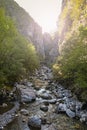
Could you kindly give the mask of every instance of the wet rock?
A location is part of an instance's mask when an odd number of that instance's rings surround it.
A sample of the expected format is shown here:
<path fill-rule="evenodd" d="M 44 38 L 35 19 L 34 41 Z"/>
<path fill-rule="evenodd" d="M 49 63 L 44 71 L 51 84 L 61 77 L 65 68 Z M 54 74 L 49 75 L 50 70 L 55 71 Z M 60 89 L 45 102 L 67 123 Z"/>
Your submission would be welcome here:
<path fill-rule="evenodd" d="M 42 105 L 40 106 L 40 110 L 41 110 L 45 112 L 49 111 L 48 110 L 48 107 L 44 105 Z"/>
<path fill-rule="evenodd" d="M 70 118 L 74 118 L 75 116 L 75 112 L 71 111 L 70 109 L 66 109 L 66 113 Z"/>
<path fill-rule="evenodd" d="M 58 113 L 65 113 L 67 108 L 66 109 L 66 104 L 64 104 L 60 103 L 57 107 L 55 112 Z"/>
<path fill-rule="evenodd" d="M 71 91 L 70 90 L 66 90 L 66 89 L 62 91 L 63 95 L 64 96 L 70 98 L 72 97 Z"/>
<path fill-rule="evenodd" d="M 52 99 L 52 96 L 50 94 L 46 93 L 39 95 L 42 97 L 40 98 L 47 99 Z"/>
<path fill-rule="evenodd" d="M 76 104 L 72 103 L 74 102 L 69 102 L 69 101 L 65 104 L 67 104 L 67 108 L 68 108 L 72 111 L 76 112 Z"/>
<path fill-rule="evenodd" d="M 19 99 L 22 103 L 25 102 L 25 103 L 29 103 L 36 100 L 36 94 L 34 90 L 30 88 L 26 87 L 28 86 L 21 85 L 17 85 L 17 87 Z"/>
<path fill-rule="evenodd" d="M 39 94 L 45 93 L 47 91 L 43 88 L 39 90 L 38 93 Z"/>
<path fill-rule="evenodd" d="M 80 111 L 82 107 L 82 103 L 78 101 L 76 101 L 76 111 Z M 75 103 L 74 102 L 74 104 L 75 104 Z"/>
<path fill-rule="evenodd" d="M 24 103 L 22 102 L 29 103 L 33 101 L 35 101 L 36 98 L 34 93 L 31 92 L 27 93 L 29 92 L 25 92 L 25 94 L 24 92 L 22 96 L 21 94 L 21 102 Z"/>
<path fill-rule="evenodd" d="M 34 116 L 34 117 L 29 118 L 28 123 L 29 127 L 35 129 L 41 130 L 41 120 L 38 116 Z"/>
<path fill-rule="evenodd" d="M 83 111 L 80 113 L 80 121 L 83 122 L 87 122 L 87 112 Z"/>
<path fill-rule="evenodd" d="M 52 99 L 50 100 L 49 101 L 50 104 L 54 104 L 58 101 L 56 99 Z"/>
<path fill-rule="evenodd" d="M 58 98 L 63 98 L 65 96 L 60 92 L 59 92 L 56 94 Z"/>
<path fill-rule="evenodd" d="M 37 96 L 39 97 L 44 93 L 46 93 L 46 91 L 43 87 L 43 89 L 41 89 L 38 91 L 37 92 Z"/>
<path fill-rule="evenodd" d="M 29 111 L 25 109 L 21 109 L 20 113 L 21 111 L 21 114 L 28 116 L 26 115 L 29 115 Z"/>

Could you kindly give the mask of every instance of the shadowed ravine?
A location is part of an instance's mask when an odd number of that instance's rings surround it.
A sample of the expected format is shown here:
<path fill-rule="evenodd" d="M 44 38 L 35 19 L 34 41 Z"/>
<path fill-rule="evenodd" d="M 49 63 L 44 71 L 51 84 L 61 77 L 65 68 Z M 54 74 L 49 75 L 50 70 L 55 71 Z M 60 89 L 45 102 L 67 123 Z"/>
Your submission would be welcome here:
<path fill-rule="evenodd" d="M 76 114 L 76 108 L 78 107 L 80 107 L 81 104 L 77 99 L 70 91 L 71 90 L 67 90 L 60 85 L 52 81 L 52 73 L 50 69 L 44 66 L 37 72 L 36 73 L 32 78 L 31 76 L 32 82 L 31 86 L 33 85 L 34 90 L 36 94 L 36 101 L 29 103 L 25 103 L 21 105 L 20 111 L 18 111 L 17 116 L 13 122 L 7 125 L 4 129 L 5 130 L 40 130 L 38 129 L 45 130 L 86 130 L 87 128 L 87 126 L 79 121 L 79 117 L 77 115 L 78 119 L 76 119 L 76 115 L 78 112 Z M 35 123 L 32 128 L 32 120 L 30 123 L 29 119 L 30 121 L 32 116 L 32 118 L 38 117 L 39 121 L 38 119 L 39 125 L 41 127 L 34 127 Z M 25 85 L 29 87 L 30 82 L 29 81 L 28 86 L 26 82 Z M 70 107 L 70 104 L 74 104 L 72 105 Z M 65 106 L 62 105 L 66 104 L 65 105 Z M 29 125 L 29 126 L 27 125 L 28 123 Z M 58 107 L 61 106 L 60 108 Z M 67 111 L 70 110 L 72 111 Z M 80 119 L 81 121 L 81 116 Z M 73 107 L 77 107 L 75 108 Z M 71 118 L 72 117 L 74 118 Z M 42 122 L 39 122 L 40 121 Z"/>
<path fill-rule="evenodd" d="M 0 130 L 87 130 L 87 0 L 57 0 L 61 2 L 61 10 L 59 18 L 57 18 L 57 29 L 54 33 L 52 32 L 51 34 L 42 32 L 43 28 L 39 25 L 37 23 L 23 8 L 16 3 L 17 0 L 0 0 Z M 43 18 L 49 11 L 48 7 L 46 12 L 46 6 L 43 10 L 44 13 L 41 12 L 41 5 L 36 11 L 37 12 L 40 8 L 40 13 L 42 17 L 41 20 L 45 24 L 46 19 L 50 19 L 48 17 L 44 19 Z M 44 65 L 51 66 L 52 64 L 53 71 Z M 60 84 L 56 81 L 62 82 L 64 84 L 66 84 L 66 87 Z M 52 20 L 47 23 L 53 27 Z M 36 7 L 34 1 L 34 7 L 31 6 L 35 11 Z M 51 1 L 49 4 L 45 1 L 48 6 L 51 7 Z M 56 13 L 50 13 L 52 18 Z M 56 7 L 52 3 L 53 11 Z M 39 2 L 36 3 L 39 7 Z M 34 16 L 38 17 L 37 15 Z M 41 62 L 41 69 L 40 67 Z"/>

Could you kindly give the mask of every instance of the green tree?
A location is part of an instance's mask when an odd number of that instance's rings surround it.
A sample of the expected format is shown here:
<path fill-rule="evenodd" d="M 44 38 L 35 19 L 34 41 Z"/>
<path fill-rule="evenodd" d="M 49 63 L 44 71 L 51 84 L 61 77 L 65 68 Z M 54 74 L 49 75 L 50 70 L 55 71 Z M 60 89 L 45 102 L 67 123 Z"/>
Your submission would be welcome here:
<path fill-rule="evenodd" d="M 19 80 L 23 77 L 26 76 L 28 72 L 31 72 L 35 70 L 36 67 L 37 69 L 39 62 L 37 61 L 39 61 L 35 50 L 32 44 L 30 44 L 28 40 L 23 37 L 18 31 L 15 26 L 13 21 L 9 17 L 5 16 L 5 13 L 3 9 L 1 7 L 0 12 L 0 84 L 4 85 L 5 84 L 14 84 L 14 82 Z"/>
<path fill-rule="evenodd" d="M 85 27 L 80 27 L 79 31 L 79 35 L 78 33 L 75 37 L 75 35 L 68 39 L 64 45 L 65 45 L 62 51 L 61 58 L 62 59 L 58 60 L 58 64 L 59 68 L 58 67 L 58 72 L 61 71 L 62 78 L 67 82 L 69 82 L 70 85 L 71 83 L 75 84 L 80 87 L 87 87 L 87 37 L 86 39 L 87 33 L 87 28 Z M 58 73 L 58 76 L 60 76 L 60 73 Z"/>

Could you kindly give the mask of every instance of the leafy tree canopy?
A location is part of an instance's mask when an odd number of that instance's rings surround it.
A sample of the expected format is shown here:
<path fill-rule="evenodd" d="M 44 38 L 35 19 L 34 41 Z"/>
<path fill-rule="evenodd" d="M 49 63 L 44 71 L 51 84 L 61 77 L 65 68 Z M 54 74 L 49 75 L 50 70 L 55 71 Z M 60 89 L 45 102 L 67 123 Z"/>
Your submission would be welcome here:
<path fill-rule="evenodd" d="M 21 35 L 20 34 L 16 28 L 13 21 L 12 21 L 10 17 L 5 16 L 5 12 L 4 12 L 3 8 L 0 8 L 0 85 L 9 84 L 14 84 L 14 82 L 19 80 L 25 76 L 28 75 L 36 69 L 34 68 L 37 68 L 39 64 L 39 62 L 35 49 L 33 45 L 29 43 L 30 42 Z"/>

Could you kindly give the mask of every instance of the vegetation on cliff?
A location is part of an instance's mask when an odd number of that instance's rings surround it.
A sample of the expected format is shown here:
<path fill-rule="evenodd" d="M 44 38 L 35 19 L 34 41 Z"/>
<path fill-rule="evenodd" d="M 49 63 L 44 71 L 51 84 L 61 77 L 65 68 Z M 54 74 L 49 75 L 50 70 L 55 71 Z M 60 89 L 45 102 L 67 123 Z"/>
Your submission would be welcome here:
<path fill-rule="evenodd" d="M 63 82 L 67 84 L 75 86 L 75 90 L 81 90 L 82 94 L 81 96 L 86 99 L 87 91 L 82 91 L 83 90 L 87 90 L 87 5 L 87 1 L 85 0 L 80 0 L 74 1 L 76 0 L 70 0 L 72 1 L 67 0 L 64 6 L 64 3 L 63 5 L 62 12 L 61 12 L 59 25 L 62 25 L 60 26 L 59 27 L 59 38 L 60 36 L 59 43 L 60 55 L 58 58 L 57 63 L 53 66 L 54 74 L 55 78 L 58 79 Z"/>
<path fill-rule="evenodd" d="M 30 74 L 38 67 L 39 63 L 39 62 L 34 46 L 26 39 L 21 35 L 15 26 L 14 23 L 10 17 L 5 15 L 5 12 L 3 8 L 0 8 L 0 86 L 3 86 L 9 84 L 14 84 L 14 82 L 18 81 L 24 77 Z"/>
<path fill-rule="evenodd" d="M 30 41 L 28 42 L 32 42 L 33 46 L 34 45 L 38 55 L 42 61 L 43 58 L 44 60 L 44 54 L 45 56 L 44 52 L 43 39 L 42 33 L 42 29 L 34 20 L 25 10 L 16 3 L 16 1 L 12 0 L 0 0 L 0 7 L 3 8 L 4 8 L 6 16 L 12 17 L 10 18 L 14 21 L 15 25 L 20 33 L 26 38 Z"/>

